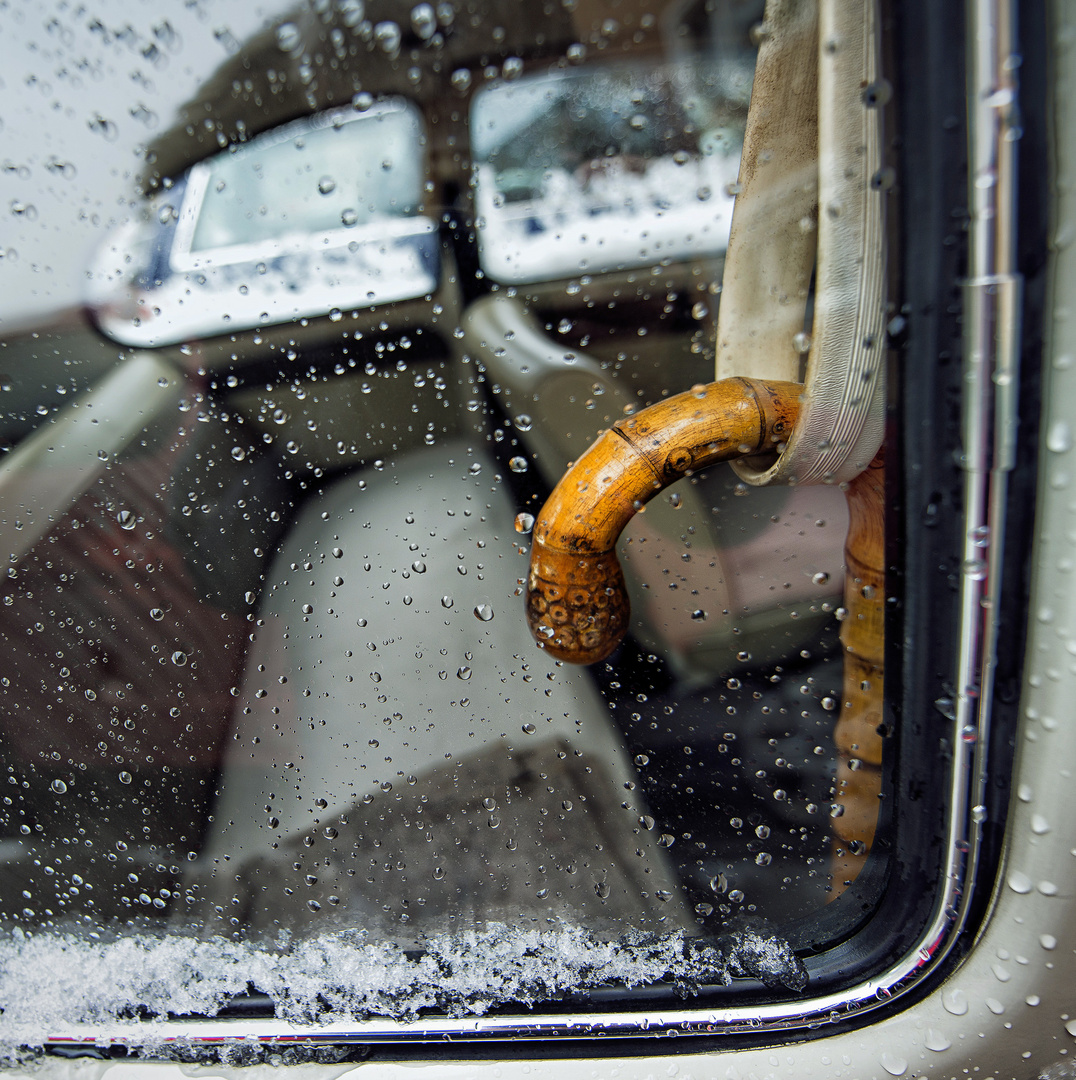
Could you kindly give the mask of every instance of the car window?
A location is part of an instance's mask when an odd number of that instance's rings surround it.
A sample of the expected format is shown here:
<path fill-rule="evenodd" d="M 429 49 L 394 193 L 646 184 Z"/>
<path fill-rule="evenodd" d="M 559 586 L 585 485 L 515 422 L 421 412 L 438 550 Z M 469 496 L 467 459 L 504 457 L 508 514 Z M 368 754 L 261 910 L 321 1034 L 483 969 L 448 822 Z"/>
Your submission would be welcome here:
<path fill-rule="evenodd" d="M 827 54 L 816 28 L 794 47 L 763 25 L 761 3 L 662 3 L 592 20 L 588 4 L 507 20 L 500 6 L 407 5 L 378 20 L 371 4 L 318 4 L 282 13 L 236 48 L 144 149 L 141 188 L 115 192 L 136 204 L 102 241 L 81 334 L 114 350 L 117 364 L 0 463 L 0 533 L 6 565 L 0 616 L 0 955 L 23 970 L 79 972 L 65 996 L 29 975 L 10 1038 L 34 1046 L 54 1035 L 141 1039 L 146 1017 L 238 1037 L 280 1020 L 308 1029 L 373 1022 L 394 1038 L 482 1023 L 552 1024 L 577 1006 L 629 1017 L 691 1007 L 693 1031 L 747 1006 L 779 1018 L 883 968 L 931 916 L 947 880 L 938 846 L 956 757 L 949 735 L 899 737 L 904 667 L 886 681 L 886 660 L 930 643 L 904 641 L 904 472 L 920 469 L 900 400 L 886 402 L 887 368 L 901 333 L 899 266 L 887 259 L 884 112 L 891 99 L 876 27 L 860 35 L 866 81 L 845 71 L 855 138 L 840 124 L 759 131 L 757 67 L 780 46 L 814 72 Z"/>

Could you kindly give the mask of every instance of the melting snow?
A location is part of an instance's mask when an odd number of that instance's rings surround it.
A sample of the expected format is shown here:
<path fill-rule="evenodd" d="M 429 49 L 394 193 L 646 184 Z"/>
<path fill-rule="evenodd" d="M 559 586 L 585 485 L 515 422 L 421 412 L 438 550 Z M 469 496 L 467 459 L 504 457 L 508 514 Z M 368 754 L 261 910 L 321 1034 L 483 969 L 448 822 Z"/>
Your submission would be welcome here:
<path fill-rule="evenodd" d="M 728 984 L 734 976 L 753 976 L 769 986 L 803 990 L 807 972 L 784 940 L 753 930 L 743 930 L 708 945 L 678 932 L 659 937 L 637 934 L 618 941 L 604 940 L 587 930 L 565 927 L 541 930 L 491 924 L 481 929 L 429 938 L 422 953 L 384 942 L 372 943 L 365 932 L 343 931 L 267 948 L 219 939 L 201 940 L 184 935 L 131 935 L 104 942 L 73 933 L 25 934 L 17 929 L 0 943 L 0 1061 L 17 1059 L 20 1047 L 36 1046 L 82 1025 L 108 1025 L 109 1036 L 130 1043 L 158 1043 L 164 1034 L 158 1023 L 170 1015 L 215 1016 L 231 998 L 252 988 L 273 998 L 276 1018 L 302 1025 L 361 1020 L 374 1015 L 409 1021 L 423 1010 L 439 1010 L 452 1016 L 479 1015 L 502 1003 L 528 1006 L 578 990 L 612 985 L 637 986 L 668 979 L 689 994 L 704 984 Z"/>

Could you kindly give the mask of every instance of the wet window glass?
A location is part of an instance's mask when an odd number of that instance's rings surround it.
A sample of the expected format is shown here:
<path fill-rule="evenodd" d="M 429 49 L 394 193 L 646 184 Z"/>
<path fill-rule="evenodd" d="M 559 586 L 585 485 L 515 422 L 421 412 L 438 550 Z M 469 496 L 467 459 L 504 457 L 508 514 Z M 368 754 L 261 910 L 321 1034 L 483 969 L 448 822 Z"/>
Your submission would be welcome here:
<path fill-rule="evenodd" d="M 384 237 L 385 218 L 414 214 L 421 199 L 422 138 L 420 121 L 414 108 L 399 104 L 364 115 L 353 112 L 328 118 L 316 126 L 300 125 L 292 137 L 267 137 L 238 148 L 235 153 L 214 158 L 195 173 L 190 185 L 196 188 L 184 208 L 187 220 L 175 244 L 193 253 L 292 237 L 308 244 L 313 236 L 377 222 Z"/>
<path fill-rule="evenodd" d="M 723 252 L 727 240 L 752 72 L 744 57 L 721 62 L 695 57 L 674 65 L 598 66 L 581 70 L 538 75 L 486 88 L 474 98 L 471 120 L 481 258 L 486 271 L 500 281 L 515 282 L 641 265 L 653 259 L 694 257 Z"/>
<path fill-rule="evenodd" d="M 91 293 L 102 329 L 124 344 L 157 346 L 234 329 L 271 325 L 287 319 L 341 312 L 344 307 L 369 306 L 420 296 L 436 286 L 439 269 L 434 222 L 421 214 L 426 138 L 420 112 L 406 99 L 394 98 L 358 108 L 320 113 L 239 143 L 193 167 L 155 196 L 141 216 L 121 225 L 102 249 L 91 270 Z"/>
<path fill-rule="evenodd" d="M 840 292 L 814 254 L 830 226 L 769 142 L 751 141 L 748 110 L 761 4 L 645 5 L 592 22 L 581 6 L 509 21 L 451 3 L 408 5 L 382 21 L 364 4 L 313 5 L 241 43 L 149 146 L 138 192 L 114 182 L 133 207 L 101 241 L 89 308 L 56 347 L 109 351 L 109 364 L 57 406 L 44 379 L 34 390 L 50 419 L 0 461 L 0 859 L 0 951 L 46 971 L 54 949 L 105 974 L 61 1003 L 31 986 L 26 997 L 59 1024 L 136 1012 L 214 1014 L 236 995 L 266 993 L 289 1019 L 482 1013 L 593 990 L 748 993 L 789 1001 L 808 987 L 808 961 L 864 921 L 886 845 L 875 844 L 886 728 L 882 702 L 883 512 L 876 443 L 816 435 L 804 384 L 835 336 L 825 319 L 855 313 L 856 387 L 841 398 L 842 417 L 872 401 L 884 348 L 880 229 L 873 217 L 850 277 L 877 293 Z M 778 216 L 793 240 L 736 239 L 739 200 Z M 730 324 L 746 338 L 775 334 L 776 369 L 727 344 Z M 753 268 L 795 264 L 799 280 L 760 284 Z M 840 174 L 882 200 L 870 161 Z M 815 176 L 819 156 L 812 145 L 795 162 Z M 744 186 L 741 153 L 763 180 Z"/>

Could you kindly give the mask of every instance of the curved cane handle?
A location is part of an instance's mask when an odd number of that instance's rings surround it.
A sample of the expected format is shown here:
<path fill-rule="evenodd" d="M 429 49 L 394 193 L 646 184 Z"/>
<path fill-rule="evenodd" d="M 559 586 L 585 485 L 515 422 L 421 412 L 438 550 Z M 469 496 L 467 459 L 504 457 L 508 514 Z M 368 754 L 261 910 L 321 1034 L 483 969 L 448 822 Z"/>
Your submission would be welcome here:
<path fill-rule="evenodd" d="M 699 387 L 667 399 L 613 425 L 580 458 L 563 477 L 540 512 L 534 529 L 526 597 L 527 621 L 537 642 L 558 659 L 582 665 L 607 658 L 627 632 L 630 610 L 624 579 L 615 551 L 616 540 L 630 519 L 649 499 L 686 474 L 721 460 L 771 454 L 782 447 L 797 418 L 801 384 L 733 378 Z"/>

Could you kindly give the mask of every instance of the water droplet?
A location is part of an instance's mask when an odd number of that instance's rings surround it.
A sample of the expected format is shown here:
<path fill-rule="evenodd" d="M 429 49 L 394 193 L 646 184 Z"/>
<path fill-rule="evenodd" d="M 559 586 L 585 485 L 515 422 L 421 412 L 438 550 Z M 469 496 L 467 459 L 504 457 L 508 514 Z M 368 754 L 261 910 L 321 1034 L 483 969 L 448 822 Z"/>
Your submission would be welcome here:
<path fill-rule="evenodd" d="M 522 725 L 522 730 L 525 734 L 532 735 L 536 732 L 536 728 L 534 724 L 529 722 Z"/>
<path fill-rule="evenodd" d="M 423 40 L 427 40 L 433 36 L 437 28 L 436 16 L 433 6 L 428 3 L 420 3 L 411 10 L 410 17 L 411 26 L 418 37 Z"/>
<path fill-rule="evenodd" d="M 399 25 L 392 21 L 387 20 L 374 25 L 374 39 L 383 52 L 394 57 L 399 51 L 402 38 L 402 34 Z"/>
<path fill-rule="evenodd" d="M 156 607 L 151 609 L 149 613 L 150 617 L 153 621 L 160 621 L 164 619 L 165 613 L 161 608 Z"/>
<path fill-rule="evenodd" d="M 50 785 L 52 792 L 61 795 L 67 792 L 67 784 L 61 779 L 54 779 Z"/>
<path fill-rule="evenodd" d="M 924 1043 L 926 1049 L 936 1052 L 942 1052 L 950 1048 L 952 1044 L 950 1040 L 942 1033 L 933 1028 L 929 1028 Z"/>
<path fill-rule="evenodd" d="M 427 568 L 426 564 L 421 560 L 415 560 L 412 564 L 412 570 L 417 574 L 422 574 L 426 572 Z"/>
<path fill-rule="evenodd" d="M 298 49 L 302 42 L 301 34 L 297 26 L 294 23 L 288 22 L 280 25 L 277 29 L 276 35 L 279 48 L 283 51 L 288 52 L 292 52 Z"/>
<path fill-rule="evenodd" d="M 338 547 L 334 547 L 331 553 L 333 557 L 338 559 L 342 557 L 344 553 L 342 549 Z"/>
<path fill-rule="evenodd" d="M 474 614 L 480 621 L 487 622 L 493 619 L 494 612 L 491 606 L 487 603 L 480 603 L 474 607 Z"/>
<path fill-rule="evenodd" d="M 793 348 L 797 354 L 804 355 L 810 351 L 811 345 L 811 335 L 804 331 L 800 331 L 793 336 L 792 342 Z"/>
<path fill-rule="evenodd" d="M 634 759 L 635 766 L 644 767 L 649 764 L 650 758 L 645 754 L 638 754 Z"/>
<path fill-rule="evenodd" d="M 118 775 L 119 782 L 125 785 L 131 784 L 133 780 L 133 777 L 131 773 L 127 771 L 121 771 Z"/>
<path fill-rule="evenodd" d="M 953 989 L 944 993 L 943 998 L 943 1006 L 947 1011 L 953 1015 L 960 1016 L 966 1015 L 969 1007 L 967 997 L 964 991 L 960 989 Z"/>
<path fill-rule="evenodd" d="M 1032 890 L 1033 884 L 1030 878 L 1024 872 L 1013 870 L 1008 876 L 1007 882 L 1010 889 L 1018 894 L 1029 894 Z"/>
<path fill-rule="evenodd" d="M 525 534 L 530 533 L 533 527 L 535 519 L 533 515 L 525 512 L 520 512 L 515 519 L 515 529 L 518 533 Z"/>
<path fill-rule="evenodd" d="M 701 609 L 695 609 L 691 614 L 691 619 L 694 621 L 705 621 L 707 618 L 707 614 L 705 610 Z"/>
<path fill-rule="evenodd" d="M 1047 433 L 1046 443 L 1048 450 L 1058 453 L 1067 452 L 1072 446 L 1072 439 L 1071 428 L 1066 420 L 1056 420 L 1051 425 Z"/>
<path fill-rule="evenodd" d="M 825 572 L 819 572 L 813 575 L 812 580 L 813 584 L 820 586 L 828 584 L 831 576 Z"/>
<path fill-rule="evenodd" d="M 908 1068 L 908 1060 L 898 1053 L 890 1051 L 886 1051 L 881 1055 L 880 1062 L 883 1068 L 892 1075 L 898 1077 L 904 1075 Z"/>
<path fill-rule="evenodd" d="M 124 509 L 116 515 L 116 519 L 122 529 L 129 531 L 134 529 L 136 524 L 136 519 L 134 514 L 129 510 Z"/>
<path fill-rule="evenodd" d="M 185 666 L 188 658 L 186 653 L 181 650 L 175 650 L 171 656 L 171 662 L 177 666 Z"/>
<path fill-rule="evenodd" d="M 935 700 L 934 705 L 939 712 L 949 720 L 956 720 L 955 704 L 951 698 L 943 697 Z"/>
<path fill-rule="evenodd" d="M 975 546 L 980 547 L 988 547 L 990 539 L 990 527 L 986 525 L 980 525 L 970 531 L 969 537 Z"/>
<path fill-rule="evenodd" d="M 451 609 L 454 604 L 454 600 L 452 596 L 448 595 L 444 595 L 441 599 L 441 606 L 446 609 Z"/>
<path fill-rule="evenodd" d="M 983 580 L 987 577 L 988 565 L 985 560 L 977 559 L 970 559 L 963 562 L 961 568 L 962 573 L 973 580 Z"/>
<path fill-rule="evenodd" d="M 520 474 L 526 472 L 529 466 L 527 461 L 524 457 L 516 455 L 509 459 L 509 469 L 514 473 Z"/>
<path fill-rule="evenodd" d="M 326 175 L 321 177 L 318 182 L 318 191 L 323 195 L 330 195 L 336 188 L 336 181 L 330 176 Z"/>
<path fill-rule="evenodd" d="M 464 665 L 459 668 L 457 672 L 457 678 L 463 681 L 467 681 L 471 679 L 472 675 L 472 669 L 468 666 Z"/>

